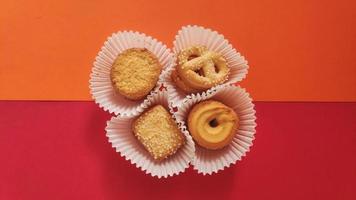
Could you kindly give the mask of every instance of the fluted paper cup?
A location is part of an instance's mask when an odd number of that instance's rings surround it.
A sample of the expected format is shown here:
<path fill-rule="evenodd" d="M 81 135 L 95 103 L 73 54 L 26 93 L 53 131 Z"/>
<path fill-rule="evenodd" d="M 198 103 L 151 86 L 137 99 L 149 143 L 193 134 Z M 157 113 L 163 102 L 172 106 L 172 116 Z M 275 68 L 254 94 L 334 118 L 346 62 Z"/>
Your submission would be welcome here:
<path fill-rule="evenodd" d="M 195 45 L 201 45 L 206 46 L 209 50 L 217 52 L 221 54 L 225 58 L 230 69 L 229 75 L 227 80 L 222 84 L 230 84 L 238 82 L 245 78 L 249 67 L 244 57 L 240 55 L 232 45 L 228 41 L 224 36 L 215 31 L 200 26 L 194 25 L 190 25 L 184 26 L 178 32 L 173 43 L 173 51 L 175 55 L 173 65 L 165 71 L 164 75 L 161 77 L 163 82 L 167 85 L 168 89 L 172 91 L 172 98 L 173 104 L 178 105 L 187 95 L 185 92 L 179 89 L 171 78 L 171 74 L 174 69 L 175 71 L 176 59 L 179 52 L 185 49 Z"/>
<path fill-rule="evenodd" d="M 219 101 L 233 109 L 239 117 L 239 126 L 231 143 L 222 149 L 216 150 L 209 150 L 199 146 L 196 142 L 196 148 L 195 155 L 192 162 L 194 169 L 203 174 L 211 174 L 228 167 L 232 164 L 234 164 L 244 156 L 246 155 L 252 145 L 254 139 L 256 123 L 256 119 L 254 105 L 248 93 L 243 89 L 238 86 L 232 85 L 222 85 L 217 87 L 212 93 L 206 94 L 193 94 L 189 96 L 182 103 L 175 114 L 178 122 L 182 125 L 183 129 L 188 130 L 186 121 L 190 111 L 194 105 L 202 101 L 210 99 Z"/>
<path fill-rule="evenodd" d="M 168 104 L 168 97 L 166 91 L 157 91 L 156 89 L 150 97 L 149 102 L 146 106 L 145 109 L 136 116 L 118 116 L 114 117 L 109 121 L 107 123 L 106 130 L 106 134 L 113 148 L 133 164 L 138 168 L 139 168 L 146 173 L 159 178 L 164 177 L 166 178 L 170 176 L 177 175 L 182 172 L 184 172 L 186 168 L 188 168 L 191 161 L 194 156 L 195 146 L 193 141 L 187 130 L 181 130 L 185 137 L 185 144 L 178 149 L 176 153 L 161 161 L 155 161 L 139 142 L 132 131 L 132 121 L 145 110 L 157 104 L 163 105 L 167 110 L 172 111 Z"/>
<path fill-rule="evenodd" d="M 135 115 L 143 109 L 148 102 L 146 101 L 150 95 L 143 100 L 134 101 L 126 99 L 127 98 L 114 91 L 110 77 L 110 73 L 112 65 L 118 55 L 127 49 L 134 48 L 145 48 L 154 54 L 158 59 L 163 68 L 160 76 L 162 76 L 162 72 L 172 65 L 173 55 L 169 49 L 161 42 L 153 38 L 142 33 L 130 31 L 121 31 L 111 35 L 105 42 L 101 50 L 96 57 L 92 70 L 89 83 L 92 97 L 99 106 L 110 113 L 115 113 L 116 115 L 131 116 Z M 160 81 L 157 81 L 156 87 L 160 87 Z"/>

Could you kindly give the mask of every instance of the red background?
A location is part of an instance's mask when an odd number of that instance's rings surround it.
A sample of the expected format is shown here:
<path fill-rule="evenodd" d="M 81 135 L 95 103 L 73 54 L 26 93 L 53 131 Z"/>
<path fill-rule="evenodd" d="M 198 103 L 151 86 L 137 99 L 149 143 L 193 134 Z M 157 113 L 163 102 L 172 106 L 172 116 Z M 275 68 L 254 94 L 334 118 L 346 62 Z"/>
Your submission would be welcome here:
<path fill-rule="evenodd" d="M 210 176 L 199 175 L 191 169 L 181 175 L 167 179 L 159 179 L 146 175 L 121 157 L 108 143 L 104 130 L 106 123 L 110 116 L 91 102 L 0 102 L 0 160 L 0 199 L 131 199 L 167 199 L 272 199 L 343 199 L 352 200 L 356 199 L 355 187 L 356 183 L 356 122 L 355 118 L 356 103 L 256 103 L 257 117 L 257 135 L 250 153 L 235 165 L 217 174 Z"/>

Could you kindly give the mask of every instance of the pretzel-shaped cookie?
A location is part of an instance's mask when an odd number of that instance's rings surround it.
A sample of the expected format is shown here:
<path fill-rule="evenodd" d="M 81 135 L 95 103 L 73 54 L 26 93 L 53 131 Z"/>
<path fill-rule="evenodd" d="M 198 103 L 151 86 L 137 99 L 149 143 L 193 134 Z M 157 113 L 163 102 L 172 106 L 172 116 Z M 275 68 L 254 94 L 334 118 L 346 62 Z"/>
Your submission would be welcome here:
<path fill-rule="evenodd" d="M 229 72 L 229 68 L 227 66 L 226 61 L 221 54 L 209 50 L 203 46 L 194 46 L 189 48 L 182 51 L 178 56 L 178 61 L 177 72 L 179 77 L 191 91 L 198 90 L 204 90 L 212 87 L 225 81 L 227 78 Z M 184 88 L 180 88 L 186 91 Z"/>

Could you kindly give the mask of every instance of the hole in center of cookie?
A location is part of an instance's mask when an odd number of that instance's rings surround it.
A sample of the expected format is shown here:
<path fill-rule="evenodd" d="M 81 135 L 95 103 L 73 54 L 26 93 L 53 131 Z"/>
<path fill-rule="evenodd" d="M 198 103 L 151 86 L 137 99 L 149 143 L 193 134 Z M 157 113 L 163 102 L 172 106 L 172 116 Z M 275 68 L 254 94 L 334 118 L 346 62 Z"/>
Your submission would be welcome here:
<path fill-rule="evenodd" d="M 217 66 L 215 65 L 214 64 L 214 69 L 216 73 L 219 73 L 219 70 Z"/>
<path fill-rule="evenodd" d="M 198 57 L 198 55 L 193 55 L 195 54 L 191 55 L 188 57 L 188 61 L 192 60 L 193 59 Z"/>
<path fill-rule="evenodd" d="M 215 118 L 209 122 L 209 125 L 214 128 L 218 126 L 218 122 Z"/>
<path fill-rule="evenodd" d="M 205 76 L 204 73 L 205 72 L 201 69 L 196 70 L 194 72 L 198 74 L 200 76 Z"/>

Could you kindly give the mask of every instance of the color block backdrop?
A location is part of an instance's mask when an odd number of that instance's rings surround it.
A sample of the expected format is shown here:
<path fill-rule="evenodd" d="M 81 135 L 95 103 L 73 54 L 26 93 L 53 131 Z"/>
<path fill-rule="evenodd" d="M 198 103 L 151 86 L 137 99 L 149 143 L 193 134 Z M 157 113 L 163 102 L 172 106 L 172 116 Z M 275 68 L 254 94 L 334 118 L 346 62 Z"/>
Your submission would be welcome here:
<path fill-rule="evenodd" d="M 340 199 L 351 200 L 356 199 L 356 72 L 356 1 L 348 0 L 290 0 L 251 1 L 243 0 L 213 1 L 115 0 L 87 1 L 1 0 L 0 11 L 0 199 L 8 200 L 27 199 L 226 199 Z M 105 136 L 104 128 L 110 116 L 95 105 L 91 99 L 88 86 L 89 75 L 95 56 L 108 36 L 119 30 L 136 30 L 150 35 L 162 41 L 171 47 L 177 30 L 186 24 L 196 24 L 211 28 L 223 34 L 249 61 L 250 69 L 246 79 L 241 82 L 255 100 L 257 115 L 257 132 L 253 147 L 244 159 L 221 173 L 210 176 L 199 175 L 191 168 L 179 176 L 167 179 L 157 179 L 146 175 L 131 165 L 112 149 Z"/>

